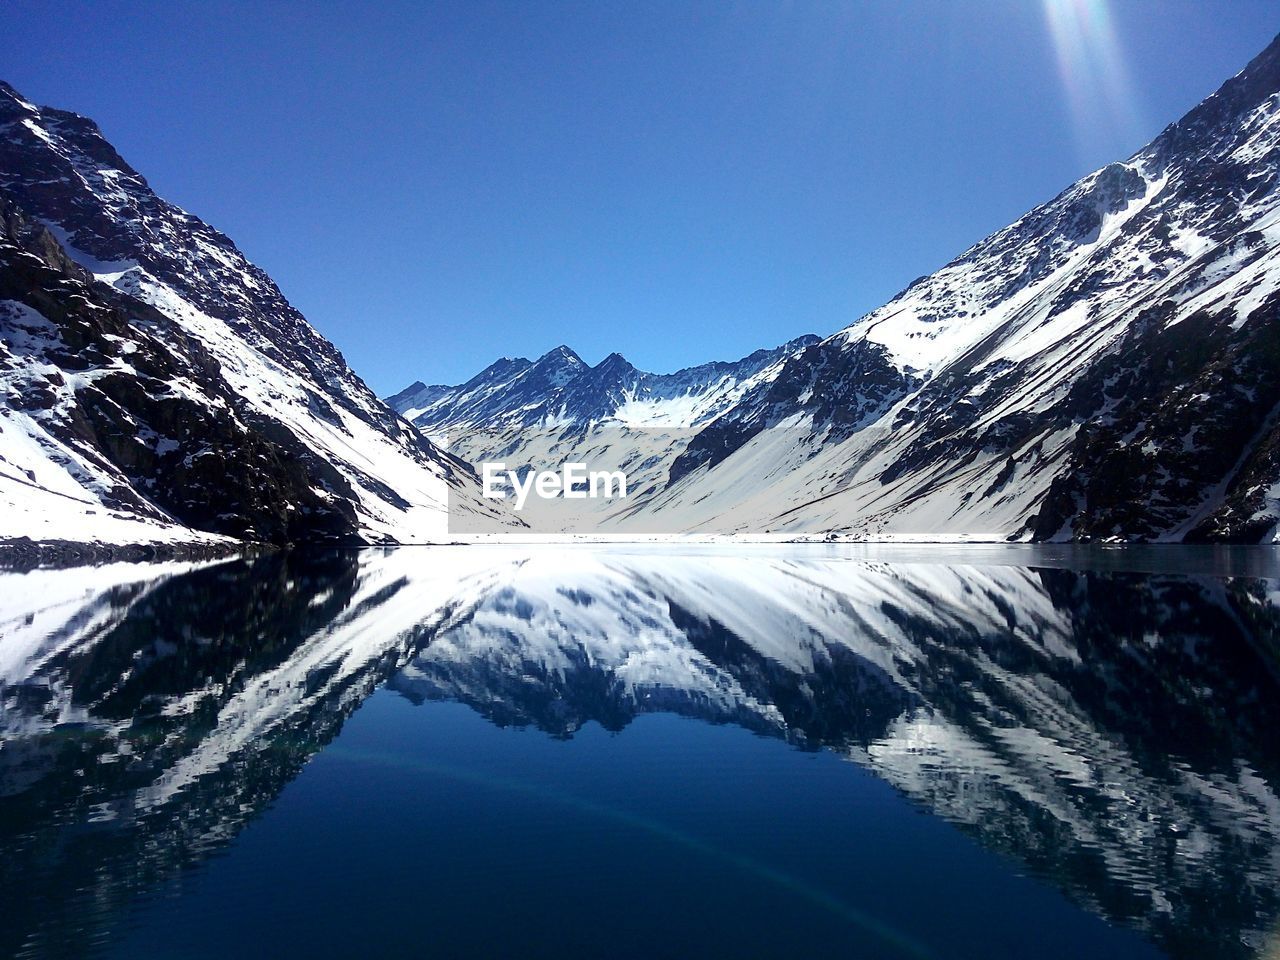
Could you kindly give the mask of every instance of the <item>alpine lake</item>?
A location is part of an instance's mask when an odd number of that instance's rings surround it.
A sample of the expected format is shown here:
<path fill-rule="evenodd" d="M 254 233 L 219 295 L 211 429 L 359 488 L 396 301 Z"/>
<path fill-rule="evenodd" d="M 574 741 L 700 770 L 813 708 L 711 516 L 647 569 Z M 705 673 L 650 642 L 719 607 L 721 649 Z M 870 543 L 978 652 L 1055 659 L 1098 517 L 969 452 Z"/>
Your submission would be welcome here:
<path fill-rule="evenodd" d="M 1280 957 L 1280 548 L 1167 546 L 482 546 L 296 551 L 210 563 L 124 564 L 0 573 L 0 955 L 22 957 L 189 958 L 445 957 L 576 958 L 1269 958 Z"/>

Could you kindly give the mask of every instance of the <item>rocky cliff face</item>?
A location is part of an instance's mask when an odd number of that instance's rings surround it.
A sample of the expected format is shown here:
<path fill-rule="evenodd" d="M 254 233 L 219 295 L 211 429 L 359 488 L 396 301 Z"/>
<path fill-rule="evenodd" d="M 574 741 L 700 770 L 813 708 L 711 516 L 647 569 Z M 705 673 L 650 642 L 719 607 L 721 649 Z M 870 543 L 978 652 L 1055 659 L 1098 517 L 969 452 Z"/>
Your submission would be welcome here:
<path fill-rule="evenodd" d="M 0 83 L 0 369 L 7 389 L 0 412 L 0 536 L 127 542 L 227 538 L 277 542 L 426 540 L 444 537 L 447 499 L 492 511 L 476 494 L 474 476 L 466 465 L 440 452 L 373 395 L 337 352 L 285 299 L 270 278 L 246 259 L 226 236 L 156 196 L 87 118 L 36 106 Z"/>
<path fill-rule="evenodd" d="M 335 471 L 320 464 L 304 467 L 306 450 L 287 434 L 273 442 L 236 416 L 237 398 L 222 378 L 218 362 L 204 346 L 155 308 L 100 283 L 69 259 L 46 228 L 28 221 L 11 203 L 0 201 L 0 329 L 3 339 L 0 372 L 6 391 L 6 436 L 21 425 L 47 455 L 46 463 L 80 479 L 80 488 L 58 496 L 41 464 L 25 468 L 6 455 L 7 481 L 29 487 L 31 497 L 53 514 L 100 512 L 121 523 L 168 528 L 177 525 L 237 538 L 281 542 L 342 537 L 356 528 L 351 503 L 313 489 L 313 471 L 324 470 L 331 490 L 346 487 Z"/>

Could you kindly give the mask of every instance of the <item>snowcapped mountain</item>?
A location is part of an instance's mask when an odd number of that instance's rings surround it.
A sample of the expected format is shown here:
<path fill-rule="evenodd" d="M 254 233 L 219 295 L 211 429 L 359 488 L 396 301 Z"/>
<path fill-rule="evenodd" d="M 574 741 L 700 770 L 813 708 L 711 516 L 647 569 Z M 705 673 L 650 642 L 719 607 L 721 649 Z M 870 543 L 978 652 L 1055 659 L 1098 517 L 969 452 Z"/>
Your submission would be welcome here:
<path fill-rule="evenodd" d="M 818 343 L 803 342 L 746 388 L 727 394 L 710 415 L 680 420 L 693 431 L 627 514 L 615 513 L 604 525 L 643 518 L 654 529 L 886 538 L 1280 541 L 1280 152 L 1280 43 L 1279 38 L 1238 75 L 1139 152 L 1084 178 L 844 330 Z M 516 381 L 528 362 L 505 361 L 457 392 L 426 387 L 405 399 L 427 431 L 446 425 L 583 425 L 609 405 L 573 404 L 569 384 L 546 396 L 491 388 L 490 380 Z M 628 396 L 614 417 L 651 426 L 643 396 Z M 473 389 L 484 389 L 484 419 L 471 417 Z M 591 452 L 581 441 L 570 452 Z"/>
<path fill-rule="evenodd" d="M 163 541 L 430 541 L 446 536 L 446 500 L 488 513 L 496 507 L 479 497 L 470 467 L 435 448 L 375 397 L 332 346 L 291 306 L 268 276 L 247 260 L 227 237 L 157 196 L 85 117 L 29 103 L 8 85 L 0 84 L 0 491 L 0 537 L 129 543 Z"/>
<path fill-rule="evenodd" d="M 738 489 L 737 520 L 788 530 L 837 530 L 862 536 L 955 533 L 1035 539 L 1221 539 L 1275 541 L 1280 534 L 1280 322 L 1279 224 L 1280 46 L 1277 40 L 1236 77 L 1132 157 L 1091 174 L 848 328 L 792 358 L 759 405 L 733 413 L 686 453 L 684 488 L 671 491 L 666 506 L 675 512 L 713 490 Z M 821 442 L 817 457 L 797 437 Z M 780 423 L 794 428 L 778 436 L 768 429 Z"/>
<path fill-rule="evenodd" d="M 589 425 L 691 427 L 710 422 L 775 373 L 781 360 L 795 350 L 819 341 L 810 334 L 773 349 L 761 349 L 735 362 L 712 362 L 664 375 L 639 371 L 618 353 L 611 354 L 593 368 L 563 344 L 534 361 L 523 358 L 502 358 L 462 385 L 446 386 L 416 383 L 386 400 L 396 410 L 428 434 L 468 431 L 530 430 Z"/>
<path fill-rule="evenodd" d="M 629 473 L 626 502 L 591 502 L 572 517 L 547 506 L 542 529 L 935 539 L 1280 541 L 1280 154 L 1280 38 L 1236 77 L 1132 157 L 1092 173 L 841 332 L 667 375 L 640 372 L 616 353 L 592 368 L 563 346 L 534 361 L 504 358 L 458 387 L 415 385 L 390 399 L 416 432 L 380 401 L 226 237 L 157 197 L 87 119 L 36 105 L 0 86 L 0 508 L 0 536 L 113 542 L 266 540 L 427 541 L 445 537 L 447 504 L 499 531 L 520 528 L 496 501 L 482 498 L 470 463 L 502 459 L 518 469 L 576 461 Z"/>
<path fill-rule="evenodd" d="M 797 350 L 818 342 L 818 337 L 809 334 L 772 349 L 762 349 L 734 362 L 713 362 L 662 375 L 641 371 L 615 352 L 592 368 L 567 346 L 558 346 L 533 362 L 523 358 L 502 358 L 465 383 L 457 386 L 414 384 L 386 401 L 435 442 L 473 464 L 502 461 L 513 469 L 557 465 L 569 460 L 590 463 L 593 469 L 623 470 L 631 488 L 641 500 L 663 489 L 673 464 L 696 433 L 739 405 L 746 396 L 762 391 L 782 369 L 783 360 Z M 531 502 L 524 517 L 539 532 L 597 532 L 615 509 L 634 512 L 634 501 Z M 477 530 L 490 528 L 486 517 Z"/>

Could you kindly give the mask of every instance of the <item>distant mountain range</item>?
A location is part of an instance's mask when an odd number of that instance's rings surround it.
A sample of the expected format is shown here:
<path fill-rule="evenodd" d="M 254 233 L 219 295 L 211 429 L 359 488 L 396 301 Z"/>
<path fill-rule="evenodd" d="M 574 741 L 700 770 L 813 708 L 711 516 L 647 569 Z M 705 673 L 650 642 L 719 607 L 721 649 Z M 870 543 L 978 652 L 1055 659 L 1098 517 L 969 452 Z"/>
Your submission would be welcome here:
<path fill-rule="evenodd" d="M 709 363 L 668 374 L 641 372 L 616 352 L 591 367 L 567 346 L 559 346 L 536 360 L 503 357 L 461 386 L 415 384 L 386 401 L 434 441 L 471 463 L 499 462 L 550 470 L 567 461 L 589 463 L 593 469 L 621 469 L 629 479 L 628 498 L 616 502 L 562 501 L 537 504 L 523 515 L 536 531 L 546 533 L 616 531 L 616 514 L 630 516 L 637 507 L 669 487 L 675 463 L 699 432 L 740 407 L 748 397 L 774 381 L 789 355 L 820 340 L 809 334 L 772 349 L 761 349 L 737 361 Z M 642 533 L 676 533 L 641 512 L 624 529 Z M 493 519 L 479 516 L 469 532 L 496 531 Z"/>
<path fill-rule="evenodd" d="M 518 466 L 578 459 L 624 466 L 635 479 L 627 502 L 596 507 L 579 529 L 606 532 L 766 533 L 799 537 L 1276 542 L 1280 537 L 1280 192 L 1280 39 L 1223 87 L 1133 156 L 1089 175 L 847 328 L 825 339 L 806 336 L 733 362 L 711 363 L 670 374 L 643 373 L 615 353 L 593 368 L 564 346 L 534 361 L 504 358 L 459 387 L 415 384 L 383 403 L 227 237 L 155 195 L 89 119 L 34 104 L 0 85 L 0 540 L 148 543 L 428 542 L 447 538 L 460 518 L 503 533 L 526 529 L 525 520 L 482 494 L 473 464 L 501 456 Z"/>
<path fill-rule="evenodd" d="M 466 458 L 593 458 L 622 463 L 635 458 L 636 429 L 684 432 L 654 445 L 662 465 L 646 472 L 642 495 L 623 509 L 597 519 L 599 529 L 626 531 L 640 521 L 666 531 L 821 534 L 861 537 L 971 537 L 1034 540 L 1167 540 L 1273 542 L 1280 538 L 1280 196 L 1280 45 L 1278 39 L 1237 76 L 1132 157 L 1089 175 L 844 330 L 818 342 L 808 337 L 732 364 L 709 364 L 665 377 L 641 373 L 616 354 L 592 369 L 563 346 L 534 362 L 505 359 L 458 387 L 415 385 L 388 400 L 396 409 Z"/>
<path fill-rule="evenodd" d="M 386 400 L 395 409 L 426 432 L 437 429 L 530 431 L 552 426 L 610 422 L 633 427 L 652 425 L 693 427 L 713 421 L 732 408 L 757 385 L 771 380 L 782 360 L 799 349 L 820 342 L 816 335 L 805 335 L 772 350 L 761 349 L 737 361 L 708 363 L 669 374 L 653 374 L 639 370 L 615 352 L 592 368 L 567 346 L 559 346 L 533 362 L 523 358 L 501 358 L 464 384 L 456 386 L 414 384 Z"/>

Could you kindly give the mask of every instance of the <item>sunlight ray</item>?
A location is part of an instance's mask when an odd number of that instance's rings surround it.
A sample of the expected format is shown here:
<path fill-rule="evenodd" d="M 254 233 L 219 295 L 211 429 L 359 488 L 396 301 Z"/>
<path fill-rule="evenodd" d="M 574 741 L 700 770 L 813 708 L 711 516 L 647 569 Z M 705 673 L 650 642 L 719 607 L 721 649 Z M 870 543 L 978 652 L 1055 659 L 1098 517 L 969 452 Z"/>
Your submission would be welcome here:
<path fill-rule="evenodd" d="M 1142 110 L 1119 44 L 1107 0 L 1044 0 L 1044 8 L 1055 51 L 1059 71 L 1078 146 L 1082 150 L 1100 139 L 1098 135 L 1117 134 L 1138 142 L 1145 128 Z"/>

